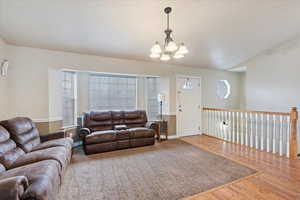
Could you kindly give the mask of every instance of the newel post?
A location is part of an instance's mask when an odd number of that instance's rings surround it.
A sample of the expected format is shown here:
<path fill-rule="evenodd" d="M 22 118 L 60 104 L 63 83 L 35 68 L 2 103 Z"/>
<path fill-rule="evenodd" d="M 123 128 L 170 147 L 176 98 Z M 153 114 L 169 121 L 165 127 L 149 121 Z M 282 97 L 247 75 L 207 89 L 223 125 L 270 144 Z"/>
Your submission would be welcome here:
<path fill-rule="evenodd" d="M 290 142 L 290 158 L 293 159 L 297 159 L 298 152 L 297 141 L 297 128 L 298 112 L 296 107 L 293 107 L 290 114 L 291 123 Z"/>

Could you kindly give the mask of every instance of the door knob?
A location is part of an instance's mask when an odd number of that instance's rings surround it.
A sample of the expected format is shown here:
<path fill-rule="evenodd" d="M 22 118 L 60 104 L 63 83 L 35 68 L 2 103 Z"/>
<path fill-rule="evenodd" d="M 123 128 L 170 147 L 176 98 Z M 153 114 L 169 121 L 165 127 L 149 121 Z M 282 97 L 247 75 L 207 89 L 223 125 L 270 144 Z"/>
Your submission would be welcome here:
<path fill-rule="evenodd" d="M 177 110 L 180 112 L 182 112 L 182 109 Z"/>

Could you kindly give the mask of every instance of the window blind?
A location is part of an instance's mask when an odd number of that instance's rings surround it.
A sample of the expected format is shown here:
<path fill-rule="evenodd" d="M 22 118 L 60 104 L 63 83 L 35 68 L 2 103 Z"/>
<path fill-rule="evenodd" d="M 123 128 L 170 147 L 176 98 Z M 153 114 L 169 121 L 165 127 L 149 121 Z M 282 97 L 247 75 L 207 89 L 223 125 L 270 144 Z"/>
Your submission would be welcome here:
<path fill-rule="evenodd" d="M 149 120 L 156 120 L 159 114 L 159 103 L 157 99 L 159 93 L 158 86 L 159 82 L 159 78 L 157 77 L 146 77 L 146 85 L 147 109 L 147 113 Z"/>
<path fill-rule="evenodd" d="M 117 76 L 118 75 L 94 74 L 89 74 L 89 110 L 129 110 L 136 109 L 137 101 L 137 81 L 136 77 L 132 76 L 127 76 L 123 75 Z"/>
<path fill-rule="evenodd" d="M 63 97 L 63 122 L 63 126 L 71 126 L 76 124 L 75 103 L 76 98 L 75 95 L 75 82 L 76 76 L 75 72 L 65 71 L 63 71 L 62 89 Z"/>

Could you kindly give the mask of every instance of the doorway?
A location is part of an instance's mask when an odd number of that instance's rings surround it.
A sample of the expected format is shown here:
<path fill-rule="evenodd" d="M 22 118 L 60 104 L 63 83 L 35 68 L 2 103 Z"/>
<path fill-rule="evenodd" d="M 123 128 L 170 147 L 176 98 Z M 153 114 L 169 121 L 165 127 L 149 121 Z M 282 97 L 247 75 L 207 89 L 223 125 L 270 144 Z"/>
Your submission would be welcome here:
<path fill-rule="evenodd" d="M 192 76 L 176 76 L 176 87 L 177 109 L 176 113 L 177 117 L 176 116 L 177 126 L 177 136 L 181 137 L 194 135 L 201 134 L 201 112 L 202 107 L 201 96 L 201 78 Z"/>

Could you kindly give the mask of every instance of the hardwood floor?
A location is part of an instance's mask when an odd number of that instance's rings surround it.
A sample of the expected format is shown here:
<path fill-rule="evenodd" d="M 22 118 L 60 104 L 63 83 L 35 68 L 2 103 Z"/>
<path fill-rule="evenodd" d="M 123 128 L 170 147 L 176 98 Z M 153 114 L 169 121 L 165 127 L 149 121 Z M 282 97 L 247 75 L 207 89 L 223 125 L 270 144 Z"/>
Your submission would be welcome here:
<path fill-rule="evenodd" d="M 295 200 L 300 199 L 300 160 L 291 160 L 274 154 L 227 142 L 203 135 L 199 136 L 195 136 L 183 138 L 181 139 L 194 145 L 228 158 L 252 168 L 254 168 L 260 172 L 252 176 L 244 178 L 229 184 L 186 198 L 185 200 L 225 200 L 230 199 L 234 200 L 237 199 L 246 200 L 250 199 L 275 200 L 288 199 Z"/>

